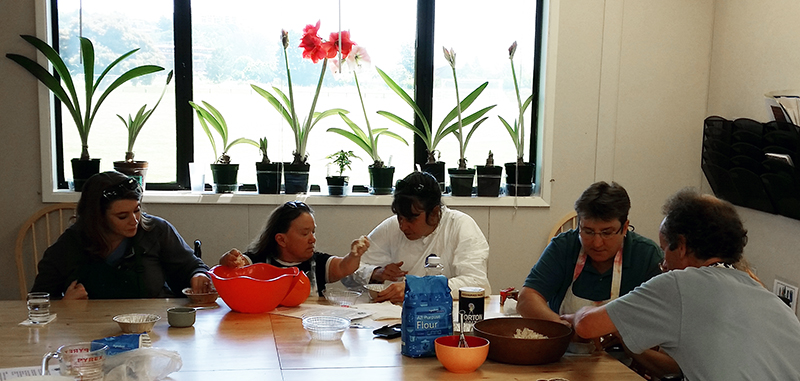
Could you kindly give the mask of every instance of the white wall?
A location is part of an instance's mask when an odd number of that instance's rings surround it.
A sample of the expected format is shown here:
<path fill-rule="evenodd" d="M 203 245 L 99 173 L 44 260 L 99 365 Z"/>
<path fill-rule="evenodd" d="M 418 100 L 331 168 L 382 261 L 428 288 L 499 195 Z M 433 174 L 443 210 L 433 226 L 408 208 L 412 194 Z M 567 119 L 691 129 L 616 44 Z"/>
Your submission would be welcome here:
<path fill-rule="evenodd" d="M 489 276 L 494 289 L 520 285 L 545 246 L 551 226 L 572 208 L 573 202 L 587 185 L 598 180 L 616 180 L 627 188 L 634 204 L 630 216 L 639 233 L 656 238 L 662 201 L 680 187 L 701 185 L 700 158 L 700 128 L 706 113 L 711 52 L 714 2 L 710 0 L 663 0 L 641 1 L 552 0 L 548 52 L 546 113 L 544 177 L 546 197 L 550 202 L 550 208 L 470 207 L 458 208 L 472 215 L 488 237 L 491 249 Z M 41 207 L 38 114 L 35 79 L 7 59 L 0 59 L 0 129 L 6 134 L 0 141 L 0 184 L 4 187 L 0 223 L 0 268 L 8 270 L 0 278 L 0 299 L 14 299 L 18 296 L 12 252 L 16 233 L 25 218 Z M 244 247 L 257 233 L 273 206 L 148 204 L 148 210 L 173 222 L 188 241 L 198 237 L 204 240 L 204 257 L 207 261 L 230 247 Z M 350 240 L 366 232 L 391 213 L 387 206 L 317 206 L 318 248 L 333 253 L 344 253 Z M 33 51 L 17 35 L 35 33 L 33 2 L 0 1 L 0 51 L 33 55 Z"/>
<path fill-rule="evenodd" d="M 716 2 L 708 104 L 708 115 L 718 115 L 730 119 L 745 117 L 761 121 L 767 121 L 767 114 L 764 102 L 764 93 L 776 90 L 800 89 L 800 47 L 797 43 L 800 27 L 795 18 L 800 14 L 800 2 L 789 0 L 779 0 L 764 2 L 749 0 L 727 0 Z M 748 230 L 749 241 L 745 249 L 745 255 L 757 270 L 757 274 L 771 290 L 775 278 L 786 281 L 796 286 L 800 284 L 800 221 L 744 208 L 738 208 Z"/>

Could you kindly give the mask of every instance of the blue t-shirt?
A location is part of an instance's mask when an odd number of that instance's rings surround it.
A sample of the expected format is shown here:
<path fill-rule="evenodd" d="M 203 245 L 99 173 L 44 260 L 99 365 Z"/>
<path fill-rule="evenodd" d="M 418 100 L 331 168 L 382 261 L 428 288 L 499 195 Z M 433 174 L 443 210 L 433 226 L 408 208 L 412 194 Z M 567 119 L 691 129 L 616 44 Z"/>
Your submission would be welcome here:
<path fill-rule="evenodd" d="M 787 307 L 780 299 L 751 278 L 747 273 L 735 269 L 703 267 L 670 271 L 648 281 L 628 294 L 609 303 L 605 308 L 626 346 L 635 354 L 657 345 L 678 363 L 687 380 L 800 380 L 800 324 L 792 309 Z"/>
<path fill-rule="evenodd" d="M 572 281 L 574 270 L 581 248 L 578 230 L 570 230 L 553 238 L 526 279 L 524 285 L 537 291 L 543 296 L 552 310 L 557 313 Z M 663 252 L 653 241 L 634 232 L 628 232 L 624 240 L 623 249 L 622 278 L 620 288 L 620 297 L 649 279 L 661 273 L 659 266 L 664 257 Z M 588 300 L 602 301 L 610 298 L 613 268 L 601 274 L 592 265 L 591 258 L 587 257 L 586 265 L 572 286 L 575 295 Z"/>

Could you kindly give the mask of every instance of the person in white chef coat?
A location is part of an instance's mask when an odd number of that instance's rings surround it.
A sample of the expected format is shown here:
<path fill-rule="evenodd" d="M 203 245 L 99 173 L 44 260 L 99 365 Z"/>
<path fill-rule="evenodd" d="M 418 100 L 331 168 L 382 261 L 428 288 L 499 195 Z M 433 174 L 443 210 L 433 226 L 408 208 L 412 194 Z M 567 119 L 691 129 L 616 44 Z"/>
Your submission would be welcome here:
<path fill-rule="evenodd" d="M 392 208 L 395 215 L 383 221 L 368 235 L 371 245 L 362 258 L 361 267 L 352 275 L 341 281 L 349 287 L 372 283 L 394 282 L 378 294 L 377 302 L 388 300 L 399 304 L 404 298 L 404 284 L 401 279 L 407 274 L 425 276 L 424 266 L 429 255 L 434 254 L 440 257 L 453 296 L 457 298 L 459 287 L 482 287 L 487 295 L 492 294 L 487 275 L 487 264 L 489 253 L 489 246 L 484 235 L 476 223 L 469 215 L 446 207 L 441 201 L 441 190 L 437 181 L 432 175 L 424 172 L 413 172 L 396 183 Z"/>

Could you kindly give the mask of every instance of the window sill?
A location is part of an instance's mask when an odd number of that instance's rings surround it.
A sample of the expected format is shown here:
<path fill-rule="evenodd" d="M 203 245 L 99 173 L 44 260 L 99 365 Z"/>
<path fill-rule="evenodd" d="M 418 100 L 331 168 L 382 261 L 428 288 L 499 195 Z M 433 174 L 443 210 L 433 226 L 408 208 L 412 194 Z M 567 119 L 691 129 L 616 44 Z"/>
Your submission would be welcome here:
<path fill-rule="evenodd" d="M 331 196 L 321 193 L 290 195 L 283 194 L 275 195 L 263 195 L 256 192 L 239 192 L 231 194 L 217 194 L 209 191 L 201 193 L 194 193 L 190 191 L 161 191 L 147 190 L 144 195 L 143 202 L 147 204 L 212 204 L 216 205 L 225 204 L 250 205 L 275 205 L 294 200 L 302 200 L 312 205 L 332 205 L 355 206 L 361 205 L 386 206 L 391 205 L 392 195 L 351 194 L 346 196 Z M 442 200 L 447 206 L 454 207 L 550 207 L 541 197 L 536 196 L 524 197 L 502 196 L 498 197 L 458 197 L 443 195 Z M 77 202 L 80 196 L 77 192 L 65 190 L 57 190 L 43 196 L 43 202 Z"/>

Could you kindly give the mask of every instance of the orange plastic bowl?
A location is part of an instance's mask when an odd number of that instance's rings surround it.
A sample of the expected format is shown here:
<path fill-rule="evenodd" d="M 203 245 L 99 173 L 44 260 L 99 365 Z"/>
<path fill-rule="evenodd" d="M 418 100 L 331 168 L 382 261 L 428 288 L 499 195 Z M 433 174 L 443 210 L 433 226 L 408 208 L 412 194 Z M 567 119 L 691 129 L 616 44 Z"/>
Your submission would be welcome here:
<path fill-rule="evenodd" d="M 241 268 L 234 268 L 218 265 L 211 269 L 210 274 L 215 288 L 225 303 L 234 311 L 244 313 L 261 313 L 271 311 L 281 303 L 288 294 L 295 280 L 302 272 L 296 267 L 281 268 L 262 263 L 258 263 Z"/>
<path fill-rule="evenodd" d="M 457 335 L 439 337 L 435 341 L 435 350 L 437 358 L 448 371 L 455 373 L 469 373 L 474 371 L 480 367 L 486 360 L 489 350 L 489 341 L 485 338 L 473 336 L 465 336 L 469 348 L 458 348 L 459 336 Z"/>
<path fill-rule="evenodd" d="M 292 285 L 287 295 L 280 303 L 281 306 L 294 307 L 303 303 L 309 296 L 311 290 L 310 279 L 301 271 L 298 276 L 295 277 Z"/>

